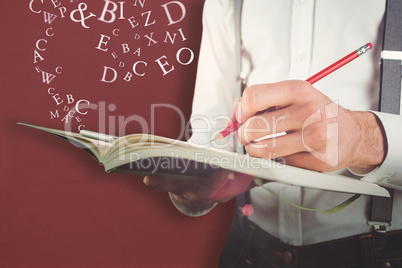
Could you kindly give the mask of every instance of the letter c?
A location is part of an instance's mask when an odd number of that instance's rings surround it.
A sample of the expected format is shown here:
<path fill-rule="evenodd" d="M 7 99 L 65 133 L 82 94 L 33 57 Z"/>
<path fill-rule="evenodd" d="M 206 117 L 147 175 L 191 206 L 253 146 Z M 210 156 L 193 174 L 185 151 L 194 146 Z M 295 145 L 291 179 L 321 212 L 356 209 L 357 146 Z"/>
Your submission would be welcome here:
<path fill-rule="evenodd" d="M 82 102 L 84 102 L 88 104 L 89 106 L 90 102 L 88 100 L 82 99 L 78 101 L 75 106 L 75 110 L 80 114 L 85 115 L 89 112 L 88 111 L 84 112 L 81 112 L 79 109 L 79 104 Z"/>
<path fill-rule="evenodd" d="M 68 112 L 68 116 L 71 118 L 73 118 L 76 111 L 75 110 L 71 110 Z"/>
<path fill-rule="evenodd" d="M 52 30 L 54 29 L 50 27 L 51 28 L 46 29 L 46 31 L 45 31 L 47 36 L 51 37 L 54 36 L 54 33 L 51 34 L 47 31 Z"/>
<path fill-rule="evenodd" d="M 49 92 L 52 91 L 56 90 L 54 89 L 56 88 L 52 88 L 52 87 L 48 89 L 48 94 L 50 95 L 54 95 L 54 93 Z"/>
<path fill-rule="evenodd" d="M 59 66 L 55 69 L 56 73 L 61 74 L 62 72 L 62 70 L 61 72 L 62 68 L 63 67 Z M 60 72 L 59 70 L 60 68 Z"/>
<path fill-rule="evenodd" d="M 34 10 L 32 6 L 32 5 L 35 0 L 31 0 L 29 4 L 29 7 L 32 12 L 36 13 L 40 13 L 41 11 L 42 10 L 36 11 Z M 43 4 L 43 0 L 40 0 L 42 4 Z"/>
<path fill-rule="evenodd" d="M 36 43 L 36 48 L 41 51 L 45 51 L 46 49 L 47 48 L 42 48 L 42 50 L 39 46 L 39 43 L 42 41 L 46 43 L 47 45 L 47 40 L 45 39 L 39 39 Z"/>
<path fill-rule="evenodd" d="M 140 76 L 144 76 L 145 75 L 145 71 L 144 73 L 139 73 L 136 71 L 136 67 L 138 63 L 143 63 L 145 66 L 146 68 L 147 64 L 147 63 L 143 61 L 138 61 L 134 63 L 133 67 L 133 71 L 136 75 Z"/>

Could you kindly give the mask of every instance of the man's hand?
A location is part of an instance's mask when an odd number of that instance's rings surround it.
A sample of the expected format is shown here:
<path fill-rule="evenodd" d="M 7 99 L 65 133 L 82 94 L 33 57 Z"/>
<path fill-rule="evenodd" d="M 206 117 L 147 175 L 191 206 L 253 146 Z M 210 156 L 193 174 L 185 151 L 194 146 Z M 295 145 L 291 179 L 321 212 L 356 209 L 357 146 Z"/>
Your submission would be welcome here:
<path fill-rule="evenodd" d="M 223 170 L 217 170 L 208 177 L 191 181 L 175 179 L 169 179 L 153 176 L 148 176 L 144 178 L 144 184 L 159 191 L 166 192 L 170 192 L 175 200 L 186 206 L 194 208 L 203 208 L 210 207 L 217 202 L 225 202 L 229 200 L 233 197 L 247 190 L 253 180 L 253 176 L 231 172 Z"/>
<path fill-rule="evenodd" d="M 302 81 L 284 81 L 284 82 L 251 86 L 244 91 L 242 98 L 238 100 L 235 115 L 237 121 L 244 123 L 237 133 L 238 140 L 245 146 L 249 155 L 262 158 L 273 158 L 284 157 L 287 164 L 319 171 L 331 171 L 346 167 L 373 168 L 382 163 L 386 153 L 385 137 L 381 124 L 375 115 L 370 112 L 355 112 L 342 108 L 316 89 L 309 83 Z M 274 138 L 257 141 L 256 140 L 265 136 L 286 131 L 286 135 Z M 276 107 L 276 110 L 257 115 L 256 114 L 271 107 Z"/>

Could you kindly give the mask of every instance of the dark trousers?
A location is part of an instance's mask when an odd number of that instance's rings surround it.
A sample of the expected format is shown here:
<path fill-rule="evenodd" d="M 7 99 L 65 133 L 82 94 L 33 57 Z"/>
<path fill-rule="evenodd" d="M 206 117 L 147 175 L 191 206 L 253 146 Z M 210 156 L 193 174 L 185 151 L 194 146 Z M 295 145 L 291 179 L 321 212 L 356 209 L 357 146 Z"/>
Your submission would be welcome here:
<path fill-rule="evenodd" d="M 251 222 L 246 219 L 241 219 L 236 215 L 227 241 L 220 259 L 219 268 L 239 268 L 254 267 L 258 268 L 283 267 L 319 268 L 338 267 L 363 268 L 382 267 L 380 268 L 402 267 L 402 230 L 384 233 L 368 233 L 327 242 L 304 246 L 291 246 L 281 242 L 280 240 L 270 235 Z"/>

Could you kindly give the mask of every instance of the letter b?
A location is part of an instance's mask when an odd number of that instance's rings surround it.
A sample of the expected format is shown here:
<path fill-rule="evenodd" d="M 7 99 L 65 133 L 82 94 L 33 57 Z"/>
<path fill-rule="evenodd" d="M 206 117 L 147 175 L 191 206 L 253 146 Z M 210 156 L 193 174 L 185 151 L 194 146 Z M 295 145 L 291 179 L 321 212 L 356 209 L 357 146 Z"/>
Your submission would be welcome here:
<path fill-rule="evenodd" d="M 99 19 L 100 20 L 106 23 L 111 23 L 115 21 L 116 17 L 115 13 L 114 13 L 117 9 L 118 8 L 117 4 L 108 0 L 105 0 L 105 5 L 101 15 Z M 105 19 L 105 17 L 108 12 L 110 15 L 110 19 L 108 20 Z M 109 5 L 113 6 L 111 7 L 113 8 L 109 9 Z"/>

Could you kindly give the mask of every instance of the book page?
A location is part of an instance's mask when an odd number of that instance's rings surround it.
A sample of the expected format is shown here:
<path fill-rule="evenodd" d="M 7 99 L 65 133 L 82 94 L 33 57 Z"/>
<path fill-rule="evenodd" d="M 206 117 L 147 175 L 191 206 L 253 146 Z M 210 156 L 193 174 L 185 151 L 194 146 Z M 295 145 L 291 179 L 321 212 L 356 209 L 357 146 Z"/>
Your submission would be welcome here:
<path fill-rule="evenodd" d="M 116 168 L 125 169 L 151 174 L 163 173 L 170 174 L 176 174 L 180 177 L 187 175 L 191 177 L 204 176 L 214 169 L 220 168 L 250 175 L 271 181 L 277 181 L 288 184 L 311 188 L 341 192 L 365 194 L 370 195 L 389 196 L 388 192 L 383 188 L 378 185 L 338 175 L 317 172 L 281 164 L 272 160 L 251 157 L 247 155 L 243 155 L 213 148 L 208 148 L 196 147 L 184 142 L 173 141 L 162 137 L 140 136 L 135 135 L 127 137 L 126 143 L 121 140 L 113 146 L 106 158 L 104 163 L 106 171 L 111 172 Z M 150 141 L 151 137 L 155 140 Z"/>

